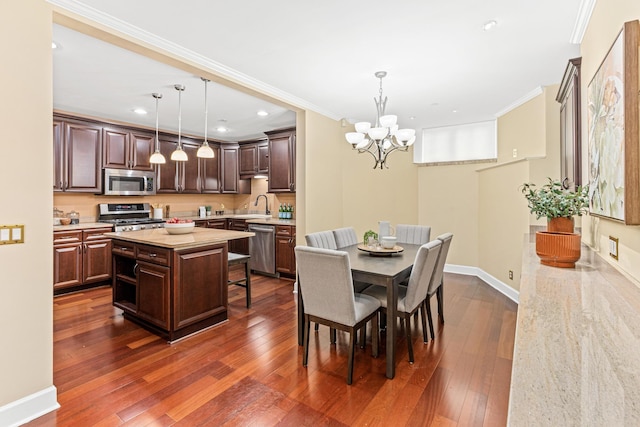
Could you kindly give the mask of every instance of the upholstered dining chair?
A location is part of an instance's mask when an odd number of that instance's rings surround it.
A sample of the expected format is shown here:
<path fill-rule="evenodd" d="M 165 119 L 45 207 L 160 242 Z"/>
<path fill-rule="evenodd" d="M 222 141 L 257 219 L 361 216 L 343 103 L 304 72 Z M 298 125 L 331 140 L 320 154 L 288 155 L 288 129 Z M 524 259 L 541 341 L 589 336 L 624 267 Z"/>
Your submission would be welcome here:
<path fill-rule="evenodd" d="M 337 246 L 337 250 L 348 246 L 354 245 L 358 243 L 358 239 L 354 227 L 346 227 L 344 228 L 334 229 L 333 232 Z"/>
<path fill-rule="evenodd" d="M 377 315 L 380 303 L 377 299 L 366 295 L 354 294 L 349 257 L 347 252 L 304 246 L 297 246 L 295 250 L 298 267 L 299 285 L 305 312 L 304 319 L 304 341 L 303 366 L 307 367 L 308 361 L 310 322 L 322 323 L 332 328 L 349 332 L 349 346 L 347 384 L 352 384 L 354 356 L 355 351 L 356 331 L 364 327 L 368 321 L 372 319 L 372 356 L 377 357 L 378 349 Z"/>
<path fill-rule="evenodd" d="M 322 231 L 308 234 L 304 237 L 308 246 L 312 247 L 337 250 L 337 246 L 333 231 Z M 336 332 L 334 328 L 330 328 L 330 342 L 335 344 L 336 340 Z M 315 332 L 319 330 L 319 326 L 317 322 L 314 327 Z"/>
<path fill-rule="evenodd" d="M 395 228 L 397 241 L 398 244 L 404 243 L 407 244 L 413 244 L 420 245 L 430 242 L 430 237 L 431 227 L 429 226 L 416 225 L 402 224 L 397 224 Z"/>
<path fill-rule="evenodd" d="M 438 258 L 434 273 L 431 279 L 424 304 L 426 308 L 430 332 L 433 340 L 435 338 L 432 315 L 430 301 L 431 297 L 435 294 L 437 298 L 437 302 L 439 318 L 441 323 L 444 323 L 443 299 L 444 277 L 444 267 L 453 236 L 453 233 L 445 233 L 437 236 L 437 240 L 442 241 L 442 246 Z"/>
<path fill-rule="evenodd" d="M 408 346 L 409 363 L 414 364 L 414 358 L 410 320 L 411 316 L 421 308 L 422 314 L 423 342 L 428 343 L 425 320 L 425 309 L 424 302 L 427 296 L 427 292 L 435 269 L 442 242 L 439 240 L 435 240 L 421 246 L 417 253 L 407 287 L 398 287 L 397 316 L 403 321 L 406 331 L 406 335 Z M 387 304 L 386 287 L 377 285 L 372 285 L 365 290 L 362 294 L 374 297 L 380 302 L 381 306 L 380 310 L 386 313 Z"/>

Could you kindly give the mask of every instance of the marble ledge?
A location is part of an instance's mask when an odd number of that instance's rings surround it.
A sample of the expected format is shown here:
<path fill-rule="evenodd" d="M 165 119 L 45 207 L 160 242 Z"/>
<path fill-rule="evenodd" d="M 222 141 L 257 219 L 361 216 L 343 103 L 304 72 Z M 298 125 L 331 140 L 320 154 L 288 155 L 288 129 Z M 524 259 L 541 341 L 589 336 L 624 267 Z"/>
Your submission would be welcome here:
<path fill-rule="evenodd" d="M 534 236 L 527 235 L 524 245 L 509 406 L 508 426 L 569 426 L 640 425 L 640 289 L 583 243 L 580 258 L 574 270 L 542 266 L 535 252 Z"/>

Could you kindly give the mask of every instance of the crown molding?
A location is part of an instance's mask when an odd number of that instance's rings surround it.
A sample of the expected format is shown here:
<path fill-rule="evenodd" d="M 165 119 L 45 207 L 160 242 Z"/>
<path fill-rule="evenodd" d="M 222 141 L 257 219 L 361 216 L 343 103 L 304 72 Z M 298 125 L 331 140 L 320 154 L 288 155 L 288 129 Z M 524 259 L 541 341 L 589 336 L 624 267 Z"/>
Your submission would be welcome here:
<path fill-rule="evenodd" d="M 525 103 L 539 95 L 543 93 L 543 89 L 542 86 L 539 86 L 533 90 L 525 95 L 495 114 L 495 118 L 498 118 L 504 115 Z"/>
<path fill-rule="evenodd" d="M 569 41 L 574 44 L 581 44 L 588 25 L 595 7 L 596 0 L 582 0 L 578 11 L 578 15 Z"/>
<path fill-rule="evenodd" d="M 166 52 L 177 58 L 214 72 L 224 78 L 283 102 L 287 103 L 293 107 L 306 110 L 311 110 L 337 121 L 342 118 L 336 114 L 309 102 L 222 64 L 168 40 L 126 22 L 75 0 L 46 0 L 52 5 L 63 11 L 69 12 L 107 28 L 118 32 L 152 47 Z"/>

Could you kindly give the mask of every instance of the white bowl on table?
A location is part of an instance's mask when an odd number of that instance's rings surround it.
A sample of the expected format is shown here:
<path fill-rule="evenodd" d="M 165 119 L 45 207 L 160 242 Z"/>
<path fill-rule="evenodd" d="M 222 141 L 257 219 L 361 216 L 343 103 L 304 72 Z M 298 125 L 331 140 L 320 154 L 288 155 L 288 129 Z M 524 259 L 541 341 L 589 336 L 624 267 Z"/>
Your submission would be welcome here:
<path fill-rule="evenodd" d="M 165 222 L 164 227 L 168 234 L 176 235 L 179 234 L 187 234 L 193 232 L 194 227 L 196 222 L 191 222 L 179 223 L 171 223 Z"/>
<path fill-rule="evenodd" d="M 396 246 L 397 238 L 393 236 L 384 236 L 383 238 L 382 236 L 380 243 L 383 249 L 392 249 Z"/>

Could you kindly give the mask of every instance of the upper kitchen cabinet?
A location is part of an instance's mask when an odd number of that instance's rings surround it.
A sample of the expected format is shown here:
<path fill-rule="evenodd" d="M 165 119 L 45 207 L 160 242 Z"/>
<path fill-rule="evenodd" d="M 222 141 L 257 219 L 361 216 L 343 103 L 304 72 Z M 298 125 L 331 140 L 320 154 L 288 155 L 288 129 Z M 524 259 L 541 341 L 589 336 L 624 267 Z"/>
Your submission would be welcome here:
<path fill-rule="evenodd" d="M 250 178 L 256 175 L 266 175 L 268 172 L 268 140 L 263 140 L 261 141 L 241 143 L 239 150 L 239 172 L 241 178 Z"/>
<path fill-rule="evenodd" d="M 268 136 L 269 151 L 268 154 L 268 191 L 273 193 L 280 192 L 295 192 L 295 156 L 296 134 L 295 128 L 269 132 L 265 132 Z"/>
<path fill-rule="evenodd" d="M 86 122 L 68 120 L 54 117 L 53 122 L 54 166 L 53 179 L 53 191 L 80 192 L 99 193 L 102 187 L 101 172 L 102 130 L 101 126 Z"/>
<path fill-rule="evenodd" d="M 171 161 L 171 153 L 177 148 L 177 138 L 170 138 L 162 135 L 159 139 L 159 146 L 160 152 L 166 157 L 166 163 L 157 165 L 157 186 L 156 191 L 159 193 L 200 193 L 199 174 L 199 160 L 196 155 L 199 145 L 190 142 L 183 139 L 182 146 L 188 157 L 188 161 L 184 162 Z"/>
<path fill-rule="evenodd" d="M 214 158 L 206 158 L 200 159 L 201 189 L 201 193 L 220 193 L 221 191 L 220 161 L 220 148 L 210 142 L 208 142 L 214 153 Z"/>
<path fill-rule="evenodd" d="M 103 130 L 103 167 L 107 168 L 128 169 L 148 171 L 153 171 L 153 166 L 150 162 L 150 157 L 154 150 L 154 134 L 112 127 L 105 127 Z"/>
<path fill-rule="evenodd" d="M 250 194 L 250 180 L 240 179 L 239 174 L 239 148 L 237 144 L 221 144 L 220 149 L 220 170 L 222 179 L 221 186 L 221 193 L 244 194 Z"/>

